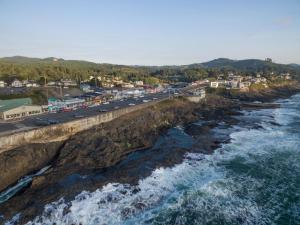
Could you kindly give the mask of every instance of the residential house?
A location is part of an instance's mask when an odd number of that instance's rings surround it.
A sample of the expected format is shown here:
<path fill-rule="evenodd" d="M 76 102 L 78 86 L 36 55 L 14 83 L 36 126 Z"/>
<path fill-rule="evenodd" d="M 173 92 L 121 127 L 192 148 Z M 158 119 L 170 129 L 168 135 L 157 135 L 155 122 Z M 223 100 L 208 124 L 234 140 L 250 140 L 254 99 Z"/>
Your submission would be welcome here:
<path fill-rule="evenodd" d="M 6 87 L 7 85 L 7 83 L 3 81 L 0 81 L 0 89 L 2 87 Z"/>
<path fill-rule="evenodd" d="M 16 79 L 11 83 L 11 87 L 23 87 L 23 84 L 20 80 Z"/>

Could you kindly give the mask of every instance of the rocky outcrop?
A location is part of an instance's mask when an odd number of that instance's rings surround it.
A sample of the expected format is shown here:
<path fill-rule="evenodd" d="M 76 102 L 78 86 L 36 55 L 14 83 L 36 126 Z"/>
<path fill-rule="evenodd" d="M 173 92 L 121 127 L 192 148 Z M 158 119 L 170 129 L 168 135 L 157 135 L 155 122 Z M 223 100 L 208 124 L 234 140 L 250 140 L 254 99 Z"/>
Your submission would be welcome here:
<path fill-rule="evenodd" d="M 62 143 L 54 142 L 50 144 L 33 144 L 20 147 L 0 154 L 0 190 L 2 190 L 11 184 L 15 182 L 24 175 L 32 173 L 47 165 L 54 159 L 57 154 Z"/>
<path fill-rule="evenodd" d="M 233 98 L 238 99 L 242 101 L 254 101 L 269 102 L 275 99 L 288 97 L 300 91 L 300 84 L 297 82 L 291 82 L 287 84 L 281 84 L 270 86 L 272 87 L 256 90 L 251 90 L 248 92 L 233 92 L 235 93 L 229 92 L 224 95 L 229 98 Z"/>

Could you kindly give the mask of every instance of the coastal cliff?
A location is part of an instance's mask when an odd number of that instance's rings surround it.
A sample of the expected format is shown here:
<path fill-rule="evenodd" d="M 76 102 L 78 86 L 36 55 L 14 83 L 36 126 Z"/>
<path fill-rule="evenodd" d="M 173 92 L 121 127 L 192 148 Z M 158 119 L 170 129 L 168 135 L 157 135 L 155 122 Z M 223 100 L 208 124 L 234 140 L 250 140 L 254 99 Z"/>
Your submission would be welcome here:
<path fill-rule="evenodd" d="M 32 144 L 23 146 L 9 151 L 2 154 L 0 160 L 10 162 L 3 165 L 0 182 L 2 188 L 11 184 L 21 177 L 29 173 L 36 171 L 51 163 L 51 168 L 44 174 L 34 178 L 30 186 L 20 196 L 16 196 L 10 200 L 0 205 L 0 211 L 9 218 L 12 212 L 20 211 L 24 211 L 24 221 L 37 214 L 42 209 L 36 206 L 54 201 L 72 191 L 75 193 L 80 190 L 73 190 L 59 189 L 62 191 L 57 191 L 59 183 L 72 174 L 80 174 L 84 175 L 85 171 L 96 170 L 101 170 L 115 165 L 130 153 L 139 150 L 151 147 L 157 138 L 169 128 L 179 125 L 187 124 L 198 120 L 201 118 L 223 118 L 226 114 L 231 115 L 233 109 L 240 107 L 231 101 L 217 96 L 210 96 L 205 100 L 197 104 L 188 101 L 184 98 L 163 101 L 153 106 L 122 116 L 116 120 L 96 126 L 91 129 L 77 133 L 64 141 L 41 145 L 42 144 Z M 14 167 L 13 171 L 9 170 Z M 55 189 L 55 193 L 51 192 Z"/>

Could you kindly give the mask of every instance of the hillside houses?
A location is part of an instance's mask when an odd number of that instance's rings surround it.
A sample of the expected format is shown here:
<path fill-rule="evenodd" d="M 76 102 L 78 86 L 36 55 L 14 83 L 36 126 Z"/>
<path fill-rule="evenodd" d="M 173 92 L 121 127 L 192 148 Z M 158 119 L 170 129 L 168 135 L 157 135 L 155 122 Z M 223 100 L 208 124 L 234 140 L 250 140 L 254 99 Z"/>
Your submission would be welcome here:
<path fill-rule="evenodd" d="M 266 87 L 267 85 L 267 79 L 259 74 L 258 73 L 256 77 L 252 76 L 244 76 L 236 75 L 232 73 L 229 73 L 228 78 L 227 80 L 221 80 L 211 81 L 210 83 L 210 87 L 213 88 L 219 88 L 221 87 L 229 89 L 247 89 L 253 84 L 258 84 L 263 83 Z"/>

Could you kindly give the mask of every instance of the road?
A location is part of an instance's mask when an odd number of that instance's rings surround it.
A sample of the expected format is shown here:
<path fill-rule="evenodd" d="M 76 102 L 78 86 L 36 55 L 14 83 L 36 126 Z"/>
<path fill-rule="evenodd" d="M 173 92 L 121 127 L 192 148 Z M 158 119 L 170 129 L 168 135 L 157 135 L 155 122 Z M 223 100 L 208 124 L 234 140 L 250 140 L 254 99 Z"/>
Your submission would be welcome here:
<path fill-rule="evenodd" d="M 51 113 L 47 113 L 29 117 L 22 119 L 24 120 L 12 121 L 4 121 L 0 122 L 0 136 L 6 135 L 10 133 L 13 133 L 17 131 L 27 130 L 47 125 L 48 122 L 57 123 L 62 123 L 81 118 L 93 116 L 105 111 L 111 111 L 117 109 L 131 106 L 129 104 L 139 105 L 137 104 L 144 104 L 143 100 L 153 101 L 154 100 L 160 100 L 169 97 L 169 93 L 157 93 L 155 94 L 149 94 L 142 97 L 111 101 L 109 104 L 102 104 L 98 106 L 90 107 L 69 112 Z"/>

